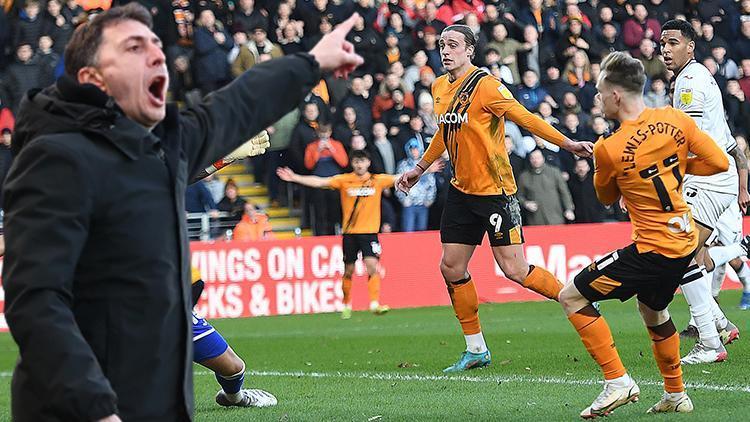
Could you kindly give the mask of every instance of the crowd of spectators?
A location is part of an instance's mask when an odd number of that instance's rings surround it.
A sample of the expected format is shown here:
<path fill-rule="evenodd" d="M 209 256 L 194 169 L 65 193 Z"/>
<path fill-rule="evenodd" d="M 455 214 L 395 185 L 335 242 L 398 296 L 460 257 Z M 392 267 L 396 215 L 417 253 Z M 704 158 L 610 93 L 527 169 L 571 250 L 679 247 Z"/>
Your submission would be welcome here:
<path fill-rule="evenodd" d="M 304 208 L 304 222 L 318 234 L 334 234 L 341 217 L 335 193 L 306 191 L 284 196 L 285 186 L 275 176 L 274 168 L 286 164 L 299 173 L 329 176 L 348 171 L 348 154 L 353 150 L 367 150 L 372 158 L 371 171 L 395 174 L 413 167 L 437 130 L 429 86 L 443 72 L 437 42 L 443 28 L 457 22 L 471 26 L 479 41 L 475 63 L 503 81 L 521 103 L 574 140 L 594 140 L 614 129 L 595 103 L 595 84 L 602 58 L 612 51 L 628 51 L 643 62 L 649 79 L 646 86 L 646 104 L 657 108 L 669 104 L 669 78 L 659 54 L 660 25 L 670 18 L 688 19 L 700 37 L 696 44 L 696 59 L 708 68 L 723 91 L 728 123 L 743 147 L 750 126 L 750 0 L 588 0 L 137 0 L 152 12 L 155 32 L 163 41 L 171 76 L 170 98 L 186 106 L 262 61 L 306 50 L 354 11 L 361 15 L 348 38 L 366 61 L 347 81 L 324 77 L 301 106 L 268 129 L 272 141 L 268 154 L 251 160 L 256 182 L 267 184 L 272 205 L 285 204 L 290 197 Z M 12 138 L 14 115 L 26 90 L 49 85 L 62 74 L 64 46 L 78 23 L 111 6 L 131 2 L 124 0 L 0 0 L 0 130 L 4 136 L 0 153 L 0 172 L 4 175 L 11 157 L 5 151 Z M 623 220 L 622 212 L 616 207 L 604 207 L 596 201 L 592 184 L 592 162 L 577 158 L 506 121 L 506 144 L 517 182 L 526 225 Z M 385 194 L 382 231 L 437 228 L 451 168 L 447 166 L 424 180 L 410 195 Z M 195 188 L 190 210 L 225 210 L 240 221 L 246 204 L 237 197 L 237 186 L 217 186 L 215 179 Z"/>

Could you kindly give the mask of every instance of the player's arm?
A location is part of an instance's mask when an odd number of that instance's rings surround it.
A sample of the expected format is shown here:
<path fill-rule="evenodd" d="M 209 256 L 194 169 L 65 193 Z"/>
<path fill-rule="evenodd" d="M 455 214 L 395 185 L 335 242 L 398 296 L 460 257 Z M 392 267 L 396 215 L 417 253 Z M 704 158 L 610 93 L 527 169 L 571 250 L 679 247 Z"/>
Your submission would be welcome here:
<path fill-rule="evenodd" d="M 512 121 L 532 133 L 570 152 L 583 157 L 590 157 L 593 149 L 593 144 L 589 142 L 577 142 L 570 139 L 539 117 L 531 113 L 513 97 L 509 90 L 494 78 L 486 78 L 481 82 L 479 95 L 484 110 L 500 117 L 505 116 Z"/>
<path fill-rule="evenodd" d="M 616 181 L 616 168 L 609 155 L 604 144 L 600 141 L 596 145 L 594 149 L 594 162 L 595 166 L 594 177 L 594 185 L 597 197 L 602 204 L 609 206 L 616 202 L 621 195 L 619 188 Z"/>
<path fill-rule="evenodd" d="M 310 175 L 301 175 L 297 174 L 288 167 L 279 167 L 277 170 L 277 174 L 281 180 L 298 184 L 314 188 L 327 188 L 331 187 L 332 177 L 322 177 Z"/>
<path fill-rule="evenodd" d="M 70 420 L 97 420 L 117 413 L 117 396 L 104 374 L 90 345 L 84 337 L 77 323 L 72 309 L 75 305 L 74 288 L 74 274 L 89 234 L 93 205 L 91 184 L 94 179 L 88 170 L 90 164 L 74 152 L 61 145 L 40 139 L 27 145 L 19 154 L 5 182 L 5 235 L 9 244 L 14 245 L 6 252 L 3 271 L 3 287 L 5 291 L 5 315 L 13 336 L 19 347 L 24 366 L 31 378 L 51 381 L 40 387 L 44 393 L 44 404 Z M 66 188 L 62 190 L 55 180 L 66 180 Z"/>
<path fill-rule="evenodd" d="M 750 195 L 748 192 L 748 161 L 743 151 L 735 146 L 728 152 L 734 159 L 736 163 L 736 166 L 739 179 L 739 191 L 738 202 L 744 213 L 750 203 Z"/>
<path fill-rule="evenodd" d="M 688 158 L 686 173 L 701 176 L 707 176 L 727 171 L 729 167 L 729 162 L 726 154 L 708 134 L 700 129 L 691 119 L 685 119 L 686 137 L 688 144 L 688 148 L 695 156 Z"/>
<path fill-rule="evenodd" d="M 674 99 L 675 108 L 682 111 L 693 119 L 697 126 L 702 129 L 703 115 L 706 101 L 705 96 L 705 92 L 700 88 L 702 84 L 694 79 L 689 79 L 683 78 L 680 84 L 675 88 Z M 686 81 L 691 81 L 691 86 L 687 86 Z M 706 85 L 711 81 L 705 81 Z"/>

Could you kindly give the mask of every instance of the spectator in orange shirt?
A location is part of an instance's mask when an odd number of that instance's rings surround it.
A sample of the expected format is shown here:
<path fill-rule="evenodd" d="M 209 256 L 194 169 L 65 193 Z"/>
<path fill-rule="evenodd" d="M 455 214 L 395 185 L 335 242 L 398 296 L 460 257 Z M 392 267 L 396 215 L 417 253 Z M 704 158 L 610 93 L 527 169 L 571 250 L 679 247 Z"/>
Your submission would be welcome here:
<path fill-rule="evenodd" d="M 342 143 L 331 138 L 332 129 L 330 124 L 324 123 L 319 125 L 316 130 L 317 139 L 306 146 L 304 164 L 311 174 L 320 177 L 329 177 L 343 173 L 344 169 L 348 166 L 348 158 L 345 148 Z M 338 195 L 336 192 L 328 190 L 313 190 L 311 194 L 312 211 L 311 216 L 311 224 L 315 235 L 330 235 L 335 234 L 335 226 L 340 220 L 341 213 Z"/>
<path fill-rule="evenodd" d="M 241 220 L 235 227 L 233 233 L 233 239 L 240 241 L 253 241 L 273 238 L 272 231 L 272 227 L 266 214 L 259 211 L 253 204 L 249 202 L 245 204 L 245 212 Z"/>

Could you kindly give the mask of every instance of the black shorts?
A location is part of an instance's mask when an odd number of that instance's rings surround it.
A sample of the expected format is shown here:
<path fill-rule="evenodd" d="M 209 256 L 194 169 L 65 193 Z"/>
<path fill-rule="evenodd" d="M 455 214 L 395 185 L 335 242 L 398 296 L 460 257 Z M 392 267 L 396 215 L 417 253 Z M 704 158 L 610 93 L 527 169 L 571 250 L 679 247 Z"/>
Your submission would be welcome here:
<path fill-rule="evenodd" d="M 669 258 L 653 252 L 639 253 L 634 243 L 598 259 L 579 273 L 574 280 L 575 285 L 584 297 L 592 302 L 610 299 L 619 299 L 623 302 L 636 295 L 639 301 L 656 311 L 660 311 L 666 308 L 672 300 L 678 286 L 700 278 L 704 272 L 703 266 L 689 265 L 695 252 L 683 258 Z"/>
<path fill-rule="evenodd" d="M 488 234 L 491 246 L 505 246 L 513 244 L 522 244 L 524 240 L 521 225 L 520 205 L 515 195 L 500 195 L 484 196 L 465 194 L 450 184 L 440 226 L 441 242 L 474 245 L 481 245 L 485 232 Z"/>
<path fill-rule="evenodd" d="M 356 262 L 359 252 L 361 252 L 363 257 L 372 257 L 379 258 L 381 251 L 381 246 L 378 240 L 377 234 L 343 234 L 343 253 L 344 263 L 348 264 Z"/>

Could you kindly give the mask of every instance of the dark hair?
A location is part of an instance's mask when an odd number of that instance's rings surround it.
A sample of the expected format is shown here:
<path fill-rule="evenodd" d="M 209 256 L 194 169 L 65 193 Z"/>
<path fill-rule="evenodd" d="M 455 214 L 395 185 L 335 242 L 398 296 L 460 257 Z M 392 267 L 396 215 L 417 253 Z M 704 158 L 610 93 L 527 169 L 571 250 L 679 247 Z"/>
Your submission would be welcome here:
<path fill-rule="evenodd" d="M 142 23 L 151 30 L 153 23 L 150 12 L 143 6 L 138 3 L 133 2 L 121 7 L 114 7 L 98 15 L 86 23 L 79 26 L 75 31 L 66 47 L 64 54 L 65 72 L 68 76 L 76 78 L 79 70 L 84 67 L 95 66 L 99 48 L 101 44 L 103 31 L 108 27 L 128 20 L 132 20 Z"/>
<path fill-rule="evenodd" d="M 473 31 L 469 26 L 465 25 L 457 24 L 447 26 L 444 30 L 440 33 L 443 34 L 449 31 L 453 31 L 461 33 L 464 36 L 466 47 L 472 46 L 474 49 L 474 53 L 472 53 L 471 58 L 473 59 L 477 49 L 477 45 L 478 41 Z"/>
<path fill-rule="evenodd" d="M 332 130 L 332 126 L 330 123 L 324 122 L 320 122 L 322 123 L 319 123 L 316 129 L 317 134 L 318 133 L 327 132 L 331 132 Z"/>
<path fill-rule="evenodd" d="M 675 19 L 665 22 L 661 29 L 663 31 L 669 30 L 679 30 L 683 37 L 690 41 L 696 41 L 697 37 L 698 39 L 697 34 L 690 23 L 684 20 L 678 19 Z"/>
<path fill-rule="evenodd" d="M 356 159 L 365 159 L 370 160 L 370 156 L 367 151 L 363 150 L 355 150 L 350 153 L 350 160 L 352 161 Z"/>
<path fill-rule="evenodd" d="M 646 77 L 644 67 L 641 61 L 632 57 L 628 54 L 623 52 L 612 52 L 604 58 L 601 64 L 601 72 L 604 73 L 604 80 L 615 85 L 619 86 L 632 93 L 642 93 L 645 85 Z"/>

